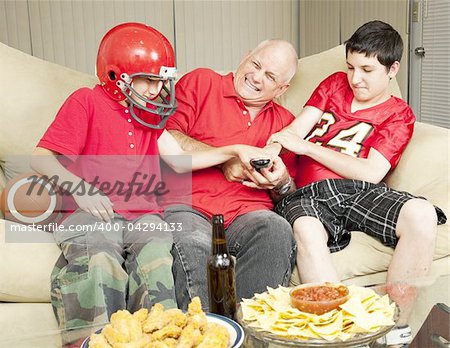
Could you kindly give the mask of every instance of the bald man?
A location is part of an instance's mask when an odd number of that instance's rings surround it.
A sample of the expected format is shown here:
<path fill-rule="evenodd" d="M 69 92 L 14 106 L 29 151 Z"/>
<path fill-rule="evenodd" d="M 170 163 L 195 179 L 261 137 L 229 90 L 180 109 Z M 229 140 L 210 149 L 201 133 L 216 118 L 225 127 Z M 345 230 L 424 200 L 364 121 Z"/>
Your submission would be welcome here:
<path fill-rule="evenodd" d="M 173 200 L 165 210 L 165 221 L 181 226 L 174 231 L 174 246 L 172 252 L 174 259 L 173 269 L 178 307 L 185 310 L 193 296 L 200 296 L 204 310 L 208 310 L 208 296 L 206 262 L 211 250 L 211 218 L 213 214 L 224 214 L 227 242 L 230 253 L 236 257 L 236 277 L 237 299 L 252 297 L 257 292 L 265 291 L 267 286 L 275 287 L 288 284 L 296 254 L 296 247 L 291 227 L 283 218 L 272 212 L 273 204 L 269 192 L 245 186 L 240 182 L 227 181 L 220 167 L 214 167 L 192 173 L 192 204 L 187 205 Z M 271 134 L 279 131 L 294 120 L 294 116 L 287 110 L 273 101 L 284 93 L 296 71 L 298 58 L 295 50 L 290 43 L 282 40 L 265 40 L 243 58 L 236 72 L 223 76 L 209 69 L 197 69 L 183 76 L 176 86 L 178 109 L 168 122 L 166 127 L 186 151 L 235 144 L 245 144 L 263 148 Z M 290 180 L 283 162 L 278 157 L 273 159 L 270 187 L 281 188 Z"/>

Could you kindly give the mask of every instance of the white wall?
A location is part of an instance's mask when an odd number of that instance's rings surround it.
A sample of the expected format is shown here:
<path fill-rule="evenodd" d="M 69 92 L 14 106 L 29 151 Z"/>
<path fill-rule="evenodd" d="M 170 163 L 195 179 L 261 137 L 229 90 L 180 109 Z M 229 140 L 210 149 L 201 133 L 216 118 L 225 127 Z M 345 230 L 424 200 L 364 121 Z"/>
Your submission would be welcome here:
<path fill-rule="evenodd" d="M 402 94 L 403 98 L 407 99 L 408 87 L 407 89 L 408 75 L 409 36 L 408 25 L 408 0 L 300 0 L 300 56 L 304 57 L 336 46 L 346 41 L 358 27 L 368 21 L 378 19 L 386 22 L 390 24 L 399 32 L 404 42 L 404 54 L 401 63 L 401 68 L 397 78 Z"/>
<path fill-rule="evenodd" d="M 0 41 L 35 56 L 81 71 L 93 74 L 98 45 L 105 32 L 116 24 L 129 21 L 143 22 L 161 31 L 171 42 L 176 50 L 178 70 L 184 72 L 203 65 L 218 70 L 233 70 L 244 55 L 261 41 L 268 38 L 282 38 L 290 41 L 297 47 L 299 33 L 298 22 L 298 1 L 294 0 L 235 1 L 225 0 L 204 1 L 162 0 L 112 0 L 108 1 L 92 0 L 55 0 L 51 1 L 35 0 L 0 0 Z"/>

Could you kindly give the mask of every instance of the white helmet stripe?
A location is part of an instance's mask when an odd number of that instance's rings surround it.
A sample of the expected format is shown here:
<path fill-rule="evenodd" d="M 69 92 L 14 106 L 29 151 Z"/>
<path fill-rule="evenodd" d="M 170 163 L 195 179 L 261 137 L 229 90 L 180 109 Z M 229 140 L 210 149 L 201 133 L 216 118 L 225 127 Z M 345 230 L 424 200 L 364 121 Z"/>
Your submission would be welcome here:
<path fill-rule="evenodd" d="M 177 71 L 176 67 L 171 67 L 161 66 L 159 75 L 164 78 L 176 78 L 177 72 Z"/>

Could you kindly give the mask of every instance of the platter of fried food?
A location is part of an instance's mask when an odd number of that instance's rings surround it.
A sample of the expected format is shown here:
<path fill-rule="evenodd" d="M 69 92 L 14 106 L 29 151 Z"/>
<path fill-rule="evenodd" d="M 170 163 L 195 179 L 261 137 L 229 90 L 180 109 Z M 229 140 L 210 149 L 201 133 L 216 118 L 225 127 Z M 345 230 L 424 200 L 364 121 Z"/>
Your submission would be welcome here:
<path fill-rule="evenodd" d="M 368 343 L 386 334 L 395 324 L 394 320 L 397 313 L 396 303 L 390 303 L 388 295 L 380 296 L 373 289 L 356 286 L 348 286 L 349 294 L 348 300 L 337 308 L 320 315 L 303 312 L 292 306 L 290 295 L 291 288 L 281 287 L 275 289 L 269 288 L 265 293 L 257 294 L 251 299 L 243 299 L 238 310 L 238 319 L 247 333 L 265 341 L 270 341 L 287 346 L 343 346 Z"/>
<path fill-rule="evenodd" d="M 110 322 L 101 330 L 93 334 L 84 341 L 80 348 L 191 348 L 195 347 L 202 348 L 236 348 L 241 345 L 244 337 L 243 331 L 239 324 L 223 316 L 202 312 L 200 298 L 195 297 L 189 305 L 187 314 L 178 309 L 172 309 L 164 310 L 163 306 L 158 303 L 153 306 L 150 311 L 144 308 L 132 314 L 126 310 L 120 310 L 112 314 Z"/>

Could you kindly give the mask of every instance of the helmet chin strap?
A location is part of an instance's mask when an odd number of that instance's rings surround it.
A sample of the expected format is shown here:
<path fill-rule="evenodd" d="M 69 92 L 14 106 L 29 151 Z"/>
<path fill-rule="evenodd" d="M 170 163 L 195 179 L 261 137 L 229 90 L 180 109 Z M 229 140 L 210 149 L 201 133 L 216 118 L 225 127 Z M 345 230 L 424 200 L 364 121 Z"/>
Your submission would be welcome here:
<path fill-rule="evenodd" d="M 162 129 L 164 128 L 168 118 L 174 113 L 177 107 L 174 92 L 174 83 L 174 79 L 169 78 L 170 90 L 163 84 L 162 88 L 170 97 L 169 103 L 161 96 L 163 103 L 158 103 L 150 100 L 137 93 L 130 83 L 121 81 L 118 85 L 128 102 L 131 115 L 137 122 L 146 127 L 154 129 Z M 137 116 L 134 108 L 136 108 L 161 116 L 161 120 L 157 125 L 146 122 Z M 149 108 L 138 103 L 130 96 L 133 94 L 145 103 L 151 104 L 155 108 Z M 142 76 L 146 76 L 149 74 L 142 74 Z M 131 79 L 127 80 L 131 82 Z M 132 93 L 127 93 L 129 91 Z"/>
<path fill-rule="evenodd" d="M 131 116 L 139 123 L 144 126 L 149 128 L 156 129 L 163 129 L 170 115 L 166 115 L 164 116 L 154 112 L 153 113 L 161 116 L 161 121 L 157 124 L 156 125 L 148 123 L 144 121 L 135 114 L 134 107 L 137 106 L 135 102 L 131 103 L 129 107 Z"/>

